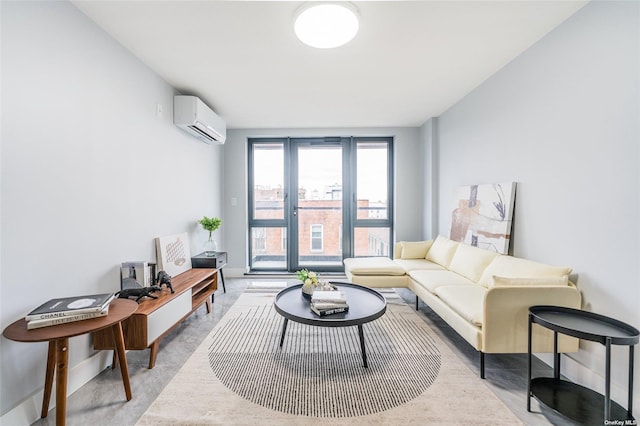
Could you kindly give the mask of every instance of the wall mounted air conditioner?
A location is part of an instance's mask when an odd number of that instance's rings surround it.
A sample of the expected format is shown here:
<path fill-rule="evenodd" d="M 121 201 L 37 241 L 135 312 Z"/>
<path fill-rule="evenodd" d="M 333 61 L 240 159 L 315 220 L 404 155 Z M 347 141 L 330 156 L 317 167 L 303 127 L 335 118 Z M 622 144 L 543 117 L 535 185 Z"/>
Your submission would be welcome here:
<path fill-rule="evenodd" d="M 207 143 L 223 144 L 226 139 L 226 123 L 210 108 L 196 96 L 178 95 L 174 97 L 174 124 L 195 137 Z"/>

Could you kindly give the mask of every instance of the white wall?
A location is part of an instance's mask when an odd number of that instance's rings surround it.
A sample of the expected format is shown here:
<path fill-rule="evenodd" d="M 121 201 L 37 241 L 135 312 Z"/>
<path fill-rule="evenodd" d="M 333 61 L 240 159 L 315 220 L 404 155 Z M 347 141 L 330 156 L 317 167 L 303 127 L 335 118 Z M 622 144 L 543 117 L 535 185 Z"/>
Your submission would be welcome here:
<path fill-rule="evenodd" d="M 438 209 L 437 211 L 438 196 L 438 117 L 433 117 L 426 121 L 420 128 L 420 141 L 423 165 L 421 168 L 423 183 L 423 200 L 422 221 L 423 231 L 422 240 L 434 239 L 438 234 Z"/>
<path fill-rule="evenodd" d="M 640 4 L 636 2 L 592 2 L 438 118 L 439 216 L 438 228 L 441 234 L 448 235 L 455 187 L 465 184 L 518 181 L 513 236 L 513 255 L 548 263 L 572 267 L 583 297 L 584 309 L 611 316 L 640 328 L 640 174 L 640 115 L 639 54 Z M 571 356 L 564 371 L 577 380 L 603 392 L 604 349 L 600 344 L 582 343 L 580 352 Z M 627 349 L 616 348 L 613 361 L 614 397 L 626 407 Z M 635 356 L 635 417 L 639 416 L 640 374 L 640 357 Z"/>
<path fill-rule="evenodd" d="M 221 148 L 204 144 L 172 125 L 172 88 L 68 2 L 2 2 L 2 153 L 1 284 L 1 320 L 3 328 L 49 298 L 119 290 L 119 262 L 130 260 L 155 260 L 153 237 L 187 231 L 192 235 L 192 251 L 200 249 L 205 233 L 197 228 L 195 221 L 204 215 L 221 215 Z M 0 342 L 1 409 L 2 415 L 43 389 L 47 343 L 28 344 L 13 342 L 2 338 Z M 105 366 L 91 361 L 104 355 L 92 351 L 89 335 L 70 339 L 70 392 Z M 32 410 L 23 416 L 37 415 L 40 400 L 34 396 Z M 162 117 L 157 116 L 157 104 L 163 108 Z"/>
<path fill-rule="evenodd" d="M 247 197 L 248 173 L 246 168 L 247 158 L 247 142 L 249 137 L 276 137 L 371 136 L 394 136 L 395 186 L 396 205 L 395 210 L 395 240 L 416 240 L 421 238 L 422 232 L 421 220 L 422 208 L 421 160 L 420 156 L 421 148 L 418 128 L 339 128 L 335 129 L 269 129 L 229 130 L 224 151 L 224 173 L 225 179 L 224 188 L 225 222 L 222 228 L 225 248 L 228 252 L 228 265 L 224 271 L 231 276 L 245 273 L 248 264 L 247 253 Z M 237 205 L 232 205 L 232 198 L 237 199 Z"/>

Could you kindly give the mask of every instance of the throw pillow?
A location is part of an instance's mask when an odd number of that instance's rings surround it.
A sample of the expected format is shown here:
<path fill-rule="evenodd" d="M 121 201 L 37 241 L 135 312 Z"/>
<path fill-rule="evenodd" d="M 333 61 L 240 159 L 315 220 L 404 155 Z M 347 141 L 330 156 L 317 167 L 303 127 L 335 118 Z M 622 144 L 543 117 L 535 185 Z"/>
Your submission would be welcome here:
<path fill-rule="evenodd" d="M 463 243 L 459 243 L 448 269 L 461 275 L 477 283 L 482 275 L 483 272 L 486 268 L 499 254 L 497 253 L 471 246 Z"/>
<path fill-rule="evenodd" d="M 568 276 L 540 278 L 541 277 L 531 278 L 515 278 L 498 276 L 494 275 L 491 287 L 496 286 L 568 286 Z"/>
<path fill-rule="evenodd" d="M 571 272 L 571 268 L 565 267 L 560 267 L 544 264 L 526 259 L 513 257 L 513 256 L 502 255 L 495 258 L 485 269 L 480 279 L 479 284 L 488 287 L 492 284 L 494 275 L 505 277 L 521 278 L 522 277 L 536 278 L 559 277 L 568 276 Z"/>
<path fill-rule="evenodd" d="M 452 258 L 459 244 L 459 243 L 439 235 L 435 240 L 429 249 L 426 255 L 426 260 L 436 263 L 446 268 L 448 268 Z"/>
<path fill-rule="evenodd" d="M 402 250 L 401 255 L 401 259 L 424 259 L 427 253 L 433 242 L 433 239 L 428 241 L 410 242 L 401 242 Z"/>

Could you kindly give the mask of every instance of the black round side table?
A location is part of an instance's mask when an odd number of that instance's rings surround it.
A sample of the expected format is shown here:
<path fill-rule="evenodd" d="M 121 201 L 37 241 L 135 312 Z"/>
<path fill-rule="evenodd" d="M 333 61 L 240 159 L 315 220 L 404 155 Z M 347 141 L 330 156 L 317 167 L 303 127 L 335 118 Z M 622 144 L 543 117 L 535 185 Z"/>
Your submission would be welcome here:
<path fill-rule="evenodd" d="M 577 309 L 552 306 L 532 306 L 529 310 L 528 339 L 528 376 L 527 411 L 531 411 L 531 396 L 562 414 L 585 425 L 601 425 L 613 420 L 634 420 L 632 412 L 633 384 L 634 345 L 638 343 L 640 334 L 637 329 L 623 322 L 601 315 Z M 558 351 L 558 333 L 603 344 L 606 348 L 605 373 L 605 395 L 571 382 L 560 379 L 560 355 Z M 554 332 L 554 378 L 539 377 L 532 379 L 532 326 L 535 323 Z M 629 345 L 628 390 L 628 402 L 626 410 L 610 398 L 611 363 L 611 345 Z"/>

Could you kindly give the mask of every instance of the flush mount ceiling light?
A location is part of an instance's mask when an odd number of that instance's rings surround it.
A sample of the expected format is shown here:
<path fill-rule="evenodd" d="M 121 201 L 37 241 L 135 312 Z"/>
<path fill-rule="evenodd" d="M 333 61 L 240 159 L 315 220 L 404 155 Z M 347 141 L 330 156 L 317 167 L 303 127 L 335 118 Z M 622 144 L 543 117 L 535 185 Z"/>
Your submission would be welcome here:
<path fill-rule="evenodd" d="M 347 43 L 353 39 L 358 31 L 359 27 L 359 20 L 356 7 L 351 4 L 346 2 L 336 3 L 321 3 L 315 2 L 303 5 L 295 14 L 294 23 L 294 29 L 297 36 L 303 43 L 316 48 L 333 48 L 341 46 Z"/>

